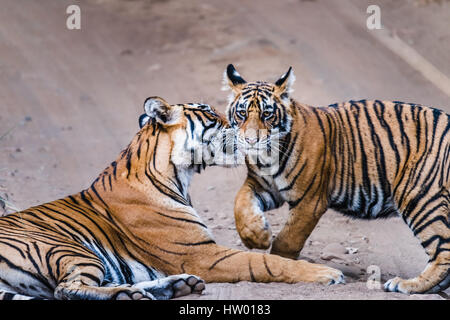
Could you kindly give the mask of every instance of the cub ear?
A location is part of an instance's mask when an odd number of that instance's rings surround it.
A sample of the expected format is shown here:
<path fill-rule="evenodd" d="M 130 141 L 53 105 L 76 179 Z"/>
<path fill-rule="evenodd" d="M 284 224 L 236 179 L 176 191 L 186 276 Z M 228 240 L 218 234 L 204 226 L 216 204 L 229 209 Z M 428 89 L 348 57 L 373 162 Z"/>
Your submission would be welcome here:
<path fill-rule="evenodd" d="M 145 113 L 143 114 L 139 117 L 139 124 L 140 128 L 142 128 L 147 124 L 150 119 L 150 117 Z"/>
<path fill-rule="evenodd" d="M 229 64 L 226 69 L 224 73 L 224 77 L 223 82 L 224 84 L 223 89 L 228 90 L 226 89 L 231 89 L 234 93 L 238 93 L 247 82 L 246 82 L 236 70 L 234 66 L 231 64 Z"/>
<path fill-rule="evenodd" d="M 295 76 L 292 70 L 291 66 L 288 71 L 279 78 L 275 83 L 276 90 L 275 91 L 283 98 L 287 98 L 292 91 L 293 91 L 292 86 L 295 81 Z"/>
<path fill-rule="evenodd" d="M 159 97 L 150 97 L 145 100 L 144 105 L 145 114 L 140 117 L 140 123 L 142 119 L 142 123 L 147 123 L 150 118 L 155 120 L 160 123 L 166 125 L 172 125 L 177 123 L 180 117 L 179 114 L 175 108 L 169 104 L 163 99 Z M 145 116 L 149 117 L 147 120 Z"/>

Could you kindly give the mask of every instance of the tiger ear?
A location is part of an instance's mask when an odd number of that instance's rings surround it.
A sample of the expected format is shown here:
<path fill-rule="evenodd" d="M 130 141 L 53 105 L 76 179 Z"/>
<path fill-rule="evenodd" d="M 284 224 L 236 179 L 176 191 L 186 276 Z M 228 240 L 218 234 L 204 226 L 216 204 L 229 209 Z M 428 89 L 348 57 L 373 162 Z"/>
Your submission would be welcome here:
<path fill-rule="evenodd" d="M 294 82 L 295 82 L 295 76 L 292 70 L 291 66 L 288 71 L 279 78 L 275 83 L 275 88 L 276 93 L 280 95 L 283 98 L 287 98 L 292 91 L 293 91 L 292 87 Z"/>
<path fill-rule="evenodd" d="M 236 70 L 234 66 L 231 64 L 229 64 L 226 69 L 224 73 L 224 76 L 223 81 L 224 85 L 223 89 L 225 90 L 230 89 L 236 94 L 240 91 L 247 82 L 246 82 Z"/>
<path fill-rule="evenodd" d="M 150 118 L 145 112 L 144 114 L 142 114 L 139 118 L 139 127 L 142 128 L 149 122 Z"/>
<path fill-rule="evenodd" d="M 180 116 L 176 109 L 165 101 L 163 98 L 157 97 L 150 97 L 145 100 L 144 105 L 145 115 L 141 116 L 140 122 L 147 123 L 150 119 L 154 119 L 158 122 L 165 125 L 173 125 L 179 122 Z M 147 115 L 148 119 L 145 119 Z"/>

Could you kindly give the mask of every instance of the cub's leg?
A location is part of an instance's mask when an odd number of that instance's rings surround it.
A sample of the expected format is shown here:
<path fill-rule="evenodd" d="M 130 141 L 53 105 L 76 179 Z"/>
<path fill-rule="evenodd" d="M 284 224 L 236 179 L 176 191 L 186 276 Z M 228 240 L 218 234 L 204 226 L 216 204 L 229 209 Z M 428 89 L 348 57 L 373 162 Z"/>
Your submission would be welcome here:
<path fill-rule="evenodd" d="M 265 190 L 256 180 L 248 176 L 245 182 L 239 191 L 235 199 L 234 213 L 235 217 L 236 228 L 240 236 L 242 241 L 246 247 L 251 248 L 266 249 L 270 247 L 271 241 L 271 230 L 269 225 L 263 212 L 266 211 L 277 208 L 283 203 L 277 196 L 270 192 Z"/>
<path fill-rule="evenodd" d="M 150 293 L 154 297 L 159 300 L 164 300 L 182 296 L 187 295 L 194 293 L 200 294 L 205 288 L 205 284 L 203 280 L 193 275 L 185 274 L 181 274 L 179 275 L 174 275 L 159 279 L 151 281 L 146 281 L 135 284 L 134 287 L 142 289 Z"/>
<path fill-rule="evenodd" d="M 421 243 L 429 257 L 428 264 L 420 275 L 414 278 L 405 280 L 398 277 L 388 280 L 384 286 L 387 291 L 393 291 L 405 293 L 434 293 L 444 290 L 450 286 L 450 226 L 449 222 L 450 216 L 450 212 L 448 198 L 448 193 L 446 197 L 438 197 L 433 201 L 427 201 L 424 205 L 422 202 L 414 203 L 414 206 L 407 206 L 403 213 L 403 218 L 412 230 Z"/>
<path fill-rule="evenodd" d="M 291 207 L 288 219 L 283 228 L 274 240 L 272 244 L 271 254 L 275 254 L 296 260 L 306 241 L 322 216 L 325 212 L 327 208 L 327 202 L 320 199 L 303 199 L 297 203 L 290 203 Z"/>

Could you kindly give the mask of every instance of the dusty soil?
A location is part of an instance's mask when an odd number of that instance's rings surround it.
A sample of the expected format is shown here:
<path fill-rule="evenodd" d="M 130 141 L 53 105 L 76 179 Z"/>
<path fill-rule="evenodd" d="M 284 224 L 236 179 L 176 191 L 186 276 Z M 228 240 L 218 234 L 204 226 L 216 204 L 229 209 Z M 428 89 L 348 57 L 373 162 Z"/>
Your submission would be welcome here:
<path fill-rule="evenodd" d="M 351 99 L 370 98 L 401 100 L 434 106 L 450 112 L 450 97 L 430 81 L 419 66 L 408 63 L 394 51 L 384 46 L 366 26 L 368 4 L 378 4 L 381 8 L 383 27 L 427 60 L 446 77 L 450 76 L 450 4 L 446 1 L 424 5 L 416 1 L 322 0 L 311 1 L 289 0 L 232 1 L 94 0 L 77 1 L 81 9 L 81 30 L 67 30 L 65 8 L 74 1 L 60 0 L 30 1 L 0 0 L 0 196 L 6 199 L 8 207 L 22 209 L 76 192 L 89 185 L 100 171 L 118 155 L 138 129 L 137 121 L 145 97 L 158 94 L 171 102 L 207 102 L 224 111 L 227 93 L 220 91 L 223 70 L 228 63 L 234 63 L 247 80 L 274 80 L 292 65 L 297 78 L 294 98 L 313 105 L 323 105 Z M 321 220 L 302 252 L 302 258 L 341 268 L 347 276 L 347 284 L 327 287 L 315 284 L 259 284 L 242 282 L 235 284 L 209 284 L 203 295 L 186 297 L 191 299 L 448 299 L 449 290 L 440 295 L 403 295 L 367 288 L 368 266 L 375 265 L 380 269 L 382 282 L 394 276 L 414 277 L 425 267 L 426 257 L 418 242 L 401 219 L 365 221 L 352 220 L 330 211 Z M 236 232 L 233 220 L 233 199 L 245 176 L 245 168 L 210 168 L 203 174 L 195 177 L 191 189 L 194 205 L 220 243 L 236 248 L 244 249 Z M 285 207 L 268 214 L 275 235 L 284 223 L 287 212 Z M 346 248 L 358 249 L 353 253 L 346 253 Z"/>

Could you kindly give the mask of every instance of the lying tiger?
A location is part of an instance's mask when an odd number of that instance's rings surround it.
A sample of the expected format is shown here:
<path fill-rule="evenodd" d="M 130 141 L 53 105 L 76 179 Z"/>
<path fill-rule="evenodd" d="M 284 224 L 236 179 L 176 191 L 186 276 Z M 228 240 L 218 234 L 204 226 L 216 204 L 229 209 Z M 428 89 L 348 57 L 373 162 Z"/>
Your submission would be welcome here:
<path fill-rule="evenodd" d="M 140 118 L 141 129 L 115 162 L 104 170 L 89 188 L 77 194 L 0 218 L 0 299 L 29 299 L 33 298 L 52 299 L 167 299 L 193 293 L 200 293 L 205 287 L 204 282 L 271 281 L 287 282 L 314 281 L 325 283 L 343 283 L 343 276 L 340 271 L 321 265 L 287 259 L 275 255 L 245 252 L 217 245 L 208 229 L 191 205 L 188 188 L 192 174 L 208 164 L 221 164 L 213 161 L 205 162 L 214 153 L 225 153 L 222 139 L 227 122 L 208 105 L 188 104 L 170 105 L 160 97 L 147 98 L 144 105 L 145 113 Z M 195 156 L 200 161 L 192 161 Z"/>
<path fill-rule="evenodd" d="M 429 257 L 429 262 L 422 274 L 415 278 L 406 280 L 397 277 L 385 283 L 385 290 L 407 293 L 437 292 L 450 286 L 450 156 L 450 126 L 449 115 L 435 109 L 415 104 L 377 101 L 355 101 L 316 108 L 295 101 L 289 97 L 294 78 L 291 68 L 273 84 L 265 82 L 246 82 L 230 64 L 225 73 L 225 83 L 232 91 L 227 112 L 228 120 L 236 132 L 238 147 L 246 156 L 248 175 L 235 200 L 235 217 L 237 229 L 245 245 L 250 248 L 268 248 L 271 244 L 271 230 L 263 212 L 279 207 L 284 203 L 288 203 L 290 211 L 286 224 L 272 243 L 271 253 L 295 259 L 298 255 L 308 237 L 328 207 L 356 218 L 373 219 L 399 214 L 420 241 Z"/>

